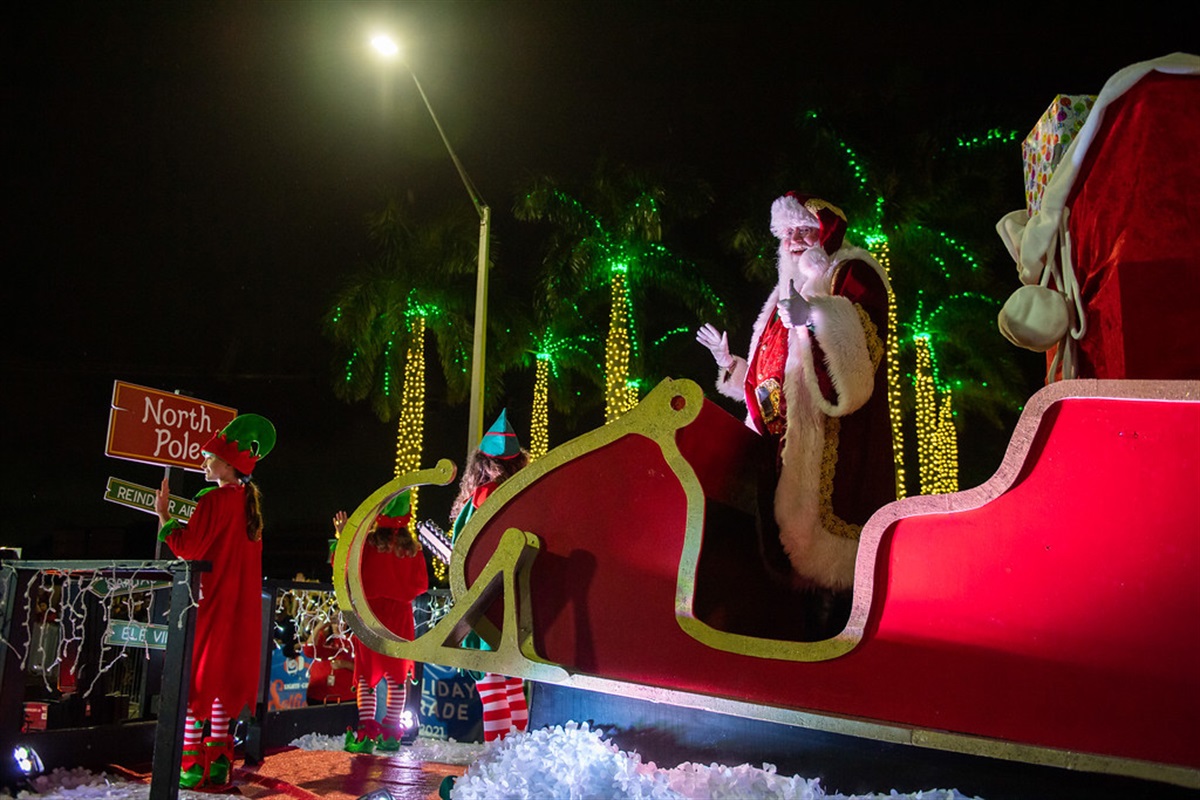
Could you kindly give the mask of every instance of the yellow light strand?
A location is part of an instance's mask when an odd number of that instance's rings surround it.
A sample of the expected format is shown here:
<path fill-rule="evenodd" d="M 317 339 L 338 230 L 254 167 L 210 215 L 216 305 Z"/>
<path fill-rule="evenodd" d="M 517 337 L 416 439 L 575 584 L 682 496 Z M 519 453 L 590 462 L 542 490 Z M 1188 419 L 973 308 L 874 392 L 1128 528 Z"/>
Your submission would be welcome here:
<path fill-rule="evenodd" d="M 613 422 L 638 403 L 637 388 L 630 383 L 628 374 L 630 347 L 628 300 L 624 273 L 615 270 L 612 275 L 611 292 L 610 328 L 606 339 L 605 358 L 606 388 L 606 424 Z"/>
<path fill-rule="evenodd" d="M 922 336 L 915 340 L 917 366 L 914 381 L 916 396 L 916 422 L 921 494 L 944 494 L 958 491 L 958 478 L 959 464 L 956 428 L 954 424 L 951 392 L 936 389 L 932 371 L 932 351 L 928 337 Z"/>
<path fill-rule="evenodd" d="M 957 433 L 953 417 L 951 392 L 940 392 L 937 427 L 935 438 L 937 472 L 936 493 L 950 493 L 958 491 L 958 458 Z"/>
<path fill-rule="evenodd" d="M 921 494 L 936 494 L 937 477 L 935 436 L 937 428 L 937 407 L 928 339 L 924 337 L 918 337 L 915 341 L 916 353 L 916 368 L 914 378 L 914 386 L 916 398 L 916 430 L 920 487 Z"/>
<path fill-rule="evenodd" d="M 404 366 L 404 380 L 401 409 L 397 429 L 397 446 L 393 478 L 419 469 L 423 445 L 425 393 L 425 359 L 424 355 L 425 319 L 419 315 L 413 317 L 411 322 L 412 328 Z M 411 491 L 411 510 L 410 529 L 415 535 L 415 524 L 417 519 L 418 491 L 415 486 Z"/>
<path fill-rule="evenodd" d="M 890 255 L 887 239 L 880 239 L 874 243 L 873 254 L 888 278 L 887 346 L 886 359 L 889 415 L 892 431 L 895 472 L 896 499 L 905 498 L 907 478 L 904 465 L 904 445 L 901 380 L 901 374 L 899 362 L 899 342 L 897 337 L 898 319 L 895 293 L 891 290 Z"/>
<path fill-rule="evenodd" d="M 548 451 L 548 389 L 550 370 L 549 358 L 538 355 L 536 367 L 529 454 L 530 461 L 536 460 Z"/>

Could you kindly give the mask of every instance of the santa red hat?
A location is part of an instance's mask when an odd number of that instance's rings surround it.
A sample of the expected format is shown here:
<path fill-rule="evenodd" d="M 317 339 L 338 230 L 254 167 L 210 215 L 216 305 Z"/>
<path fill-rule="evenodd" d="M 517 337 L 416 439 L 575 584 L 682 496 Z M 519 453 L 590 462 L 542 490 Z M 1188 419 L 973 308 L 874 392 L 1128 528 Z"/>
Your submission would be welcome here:
<path fill-rule="evenodd" d="M 797 192 L 789 192 L 772 202 L 770 231 L 780 240 L 788 236 L 790 230 L 799 227 L 810 227 L 818 230 L 820 244 L 827 254 L 832 254 L 842 246 L 847 226 L 846 216 L 839 208 L 817 197 Z"/>

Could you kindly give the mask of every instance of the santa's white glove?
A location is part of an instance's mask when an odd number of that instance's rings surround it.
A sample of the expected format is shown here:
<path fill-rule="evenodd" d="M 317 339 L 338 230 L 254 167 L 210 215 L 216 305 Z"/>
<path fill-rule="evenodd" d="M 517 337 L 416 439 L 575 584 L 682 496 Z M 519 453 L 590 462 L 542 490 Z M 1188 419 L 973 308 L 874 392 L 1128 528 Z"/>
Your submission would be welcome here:
<path fill-rule="evenodd" d="M 811 313 L 811 307 L 809 303 L 795 288 L 794 280 L 789 280 L 789 292 L 787 296 L 780 299 L 777 304 L 777 309 L 781 322 L 789 329 L 804 325 L 809 321 Z"/>
<path fill-rule="evenodd" d="M 724 370 L 728 369 L 733 362 L 729 349 L 727 336 L 726 332 L 720 332 L 710 324 L 706 324 L 697 331 L 696 340 L 710 350 L 719 369 Z"/>

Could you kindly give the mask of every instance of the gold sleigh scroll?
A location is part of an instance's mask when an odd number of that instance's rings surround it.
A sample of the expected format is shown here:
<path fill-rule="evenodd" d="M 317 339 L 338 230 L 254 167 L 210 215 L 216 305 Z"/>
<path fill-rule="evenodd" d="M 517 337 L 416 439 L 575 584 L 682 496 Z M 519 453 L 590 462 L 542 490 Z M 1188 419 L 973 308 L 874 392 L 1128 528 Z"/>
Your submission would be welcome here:
<path fill-rule="evenodd" d="M 534 649 L 528 571 L 541 546 L 536 536 L 511 528 L 503 534 L 491 558 L 470 589 L 456 596 L 450 610 L 434 627 L 412 642 L 393 633 L 376 617 L 365 597 L 359 565 L 367 534 L 381 508 L 402 492 L 417 485 L 449 485 L 457 474 L 453 462 L 443 458 L 434 468 L 405 474 L 388 482 L 369 496 L 351 515 L 334 551 L 333 576 L 337 603 L 353 631 L 367 647 L 386 655 L 481 672 L 504 674 L 557 683 L 567 680 L 567 671 L 540 658 Z M 474 626 L 486 631 L 494 630 L 484 614 L 502 591 L 505 599 L 502 629 L 494 636 L 486 636 L 494 645 L 492 652 L 463 648 L 460 644 Z"/>
<path fill-rule="evenodd" d="M 428 632 L 411 643 L 393 634 L 373 615 L 363 594 L 358 566 L 367 531 L 379 510 L 402 490 L 421 484 L 449 485 L 456 475 L 453 463 L 443 458 L 435 468 L 402 475 L 375 491 L 351 516 L 334 555 L 334 582 L 339 606 L 364 644 L 382 653 L 429 663 L 558 683 L 571 679 L 568 670 L 537 655 L 534 642 L 529 569 L 542 548 L 537 535 L 511 528 L 504 532 L 487 564 L 471 586 L 467 587 L 461 559 L 451 559 L 450 586 L 454 599 L 452 609 Z M 812 643 L 759 638 L 720 630 L 697 618 L 693 612 L 697 570 L 704 530 L 706 496 L 695 471 L 678 449 L 675 432 L 695 422 L 705 402 L 703 390 L 692 381 L 665 379 L 636 406 L 620 418 L 555 448 L 502 484 L 470 520 L 455 547 L 467 552 L 487 521 L 524 488 L 565 464 L 631 434 L 656 442 L 667 465 L 686 495 L 686 519 L 680 562 L 676 578 L 674 618 L 684 633 L 712 648 L 751 657 L 801 662 L 821 661 L 842 656 L 861 641 L 861 626 L 853 624 L 833 638 Z M 461 642 L 472 628 L 495 647 L 491 652 L 461 648 Z M 499 632 L 484 613 L 502 593 L 504 600 L 502 628 Z M 856 612 L 850 621 L 865 615 L 865 603 L 856 591 Z"/>

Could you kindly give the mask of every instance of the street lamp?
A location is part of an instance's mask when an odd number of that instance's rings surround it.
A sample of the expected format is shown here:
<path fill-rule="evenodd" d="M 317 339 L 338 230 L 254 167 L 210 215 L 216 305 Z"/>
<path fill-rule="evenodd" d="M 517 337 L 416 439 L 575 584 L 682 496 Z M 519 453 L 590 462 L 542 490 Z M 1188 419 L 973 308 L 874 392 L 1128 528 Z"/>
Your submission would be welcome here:
<path fill-rule="evenodd" d="M 387 35 L 380 34 L 373 37 L 370 44 L 385 58 L 400 60 L 409 72 L 480 218 L 480 222 L 473 346 L 471 364 L 472 373 L 471 378 L 467 450 L 468 458 L 482 440 L 483 433 L 482 414 L 484 383 L 488 274 L 491 213 L 468 176 L 449 142 L 415 73 L 401 57 L 399 45 Z"/>

